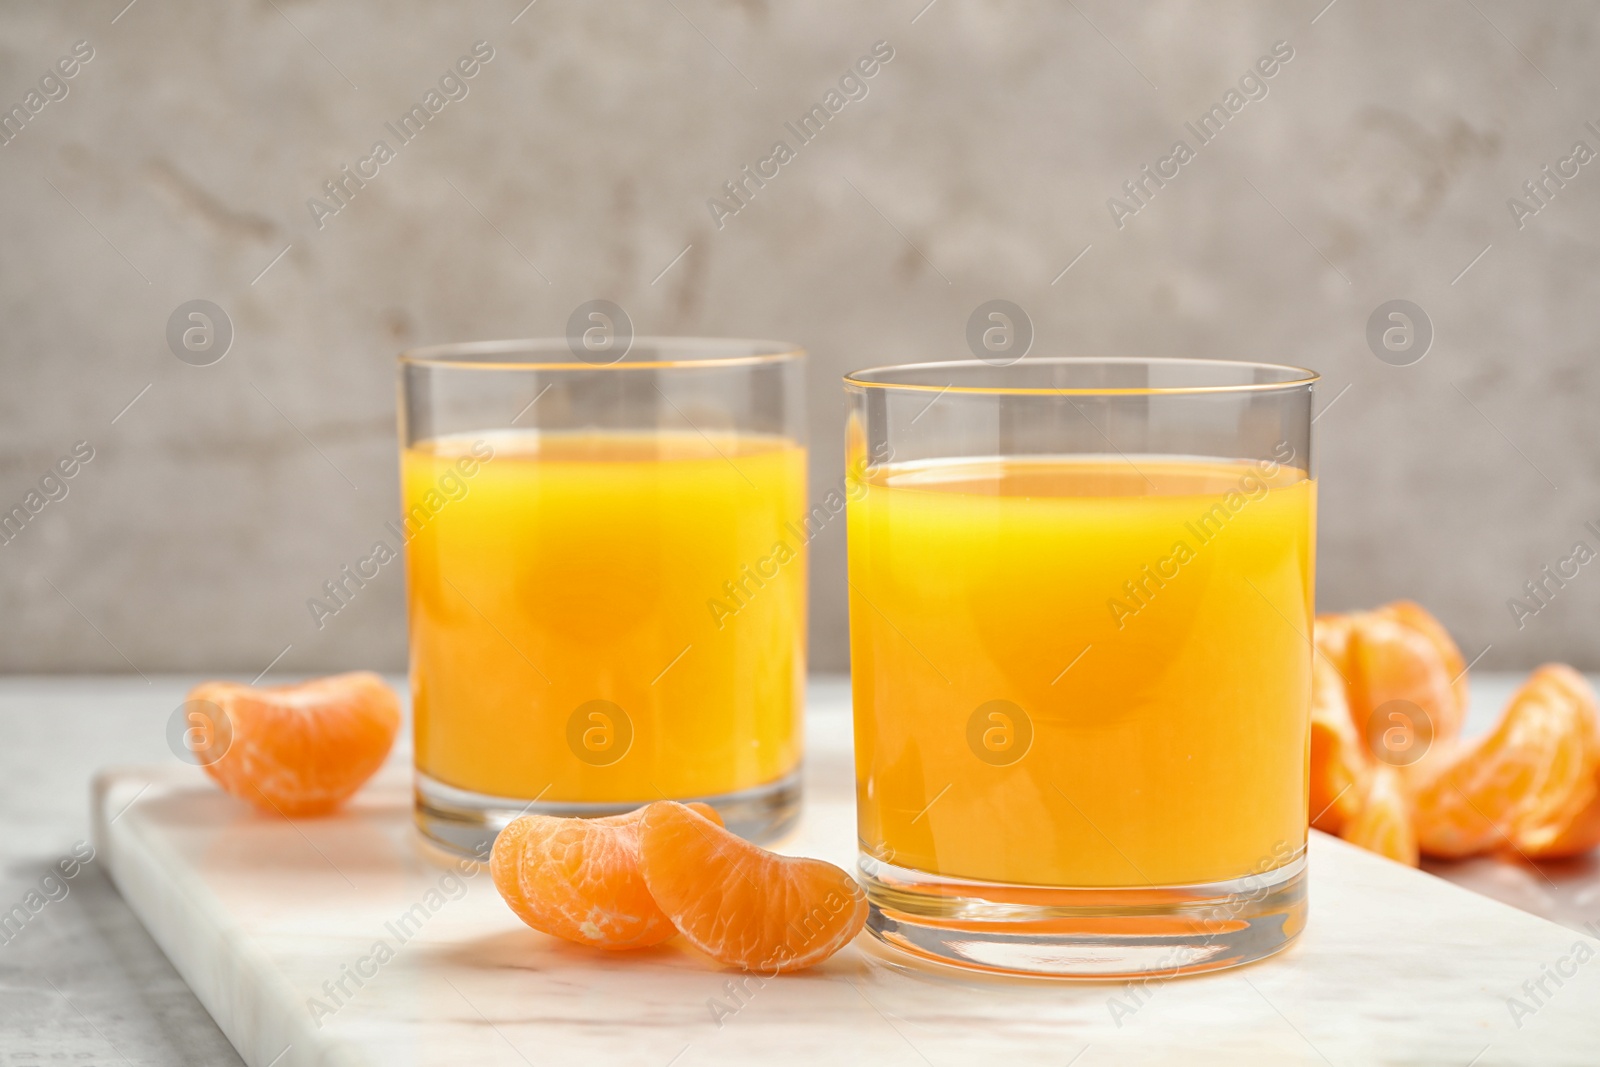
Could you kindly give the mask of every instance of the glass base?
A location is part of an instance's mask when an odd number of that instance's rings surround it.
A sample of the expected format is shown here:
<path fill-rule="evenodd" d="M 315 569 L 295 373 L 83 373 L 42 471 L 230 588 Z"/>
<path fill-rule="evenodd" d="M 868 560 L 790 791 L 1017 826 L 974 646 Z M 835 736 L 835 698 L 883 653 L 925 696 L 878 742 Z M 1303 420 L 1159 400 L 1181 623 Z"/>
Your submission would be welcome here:
<path fill-rule="evenodd" d="M 525 813 L 567 817 L 600 817 L 632 811 L 650 801 L 592 803 L 529 801 L 477 793 L 452 787 L 418 771 L 415 776 L 415 819 L 422 836 L 455 855 L 487 862 L 496 835 L 510 822 Z M 674 798 L 684 801 L 700 801 L 711 805 L 721 814 L 729 831 L 755 843 L 771 842 L 791 829 L 799 819 L 801 799 L 801 773 L 798 767 L 783 779 L 747 790 L 713 796 Z"/>
<path fill-rule="evenodd" d="M 1132 978 L 1157 979 L 1240 966 L 1282 951 L 1300 935 L 1307 915 L 1304 850 L 1289 865 L 1230 881 L 1154 888 L 1060 889 L 954 879 L 890 865 L 863 855 L 858 864 L 869 902 L 868 930 L 880 941 L 924 961 L 999 974 L 1106 980 Z"/>

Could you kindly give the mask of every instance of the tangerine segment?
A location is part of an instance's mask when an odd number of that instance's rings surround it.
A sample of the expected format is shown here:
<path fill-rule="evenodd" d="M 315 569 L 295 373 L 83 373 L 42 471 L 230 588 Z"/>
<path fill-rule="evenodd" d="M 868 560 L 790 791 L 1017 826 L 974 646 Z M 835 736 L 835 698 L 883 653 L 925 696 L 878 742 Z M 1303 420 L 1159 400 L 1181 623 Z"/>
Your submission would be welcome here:
<path fill-rule="evenodd" d="M 1469 685 L 1464 658 L 1444 627 L 1423 608 L 1411 601 L 1397 601 L 1372 611 L 1318 616 L 1315 627 L 1315 644 L 1320 657 L 1334 667 L 1345 682 L 1352 719 L 1358 731 L 1364 731 L 1371 712 L 1389 700 L 1411 700 L 1426 712 L 1432 740 L 1449 740 L 1458 734 L 1468 706 Z"/>
<path fill-rule="evenodd" d="M 1351 712 L 1358 730 L 1368 733 L 1368 745 L 1377 746 L 1388 733 L 1372 728 L 1375 713 L 1386 721 L 1398 714 L 1405 724 L 1407 748 L 1416 745 L 1426 746 L 1457 735 L 1466 708 L 1458 699 L 1445 659 L 1433 641 L 1419 630 L 1385 613 L 1385 609 L 1358 617 L 1350 635 L 1347 672 Z M 1386 761 L 1407 759 L 1408 751 L 1373 752 Z"/>
<path fill-rule="evenodd" d="M 1470 703 L 1466 661 L 1459 648 L 1439 620 L 1413 601 L 1397 601 L 1379 609 L 1379 614 L 1386 616 L 1416 632 L 1432 645 L 1446 674 L 1452 679 L 1451 686 L 1458 714 L 1454 722 L 1445 724 L 1445 732 L 1439 736 L 1452 737 L 1458 733 Z"/>
<path fill-rule="evenodd" d="M 1540 847 L 1557 841 L 1563 828 L 1578 816 L 1589 799 L 1595 768 L 1598 727 L 1593 694 L 1581 676 L 1565 665 L 1551 664 L 1539 668 L 1513 697 L 1495 730 L 1474 742 L 1424 760 L 1419 768 L 1423 774 L 1415 797 L 1417 834 L 1424 854 L 1449 858 L 1477 854 L 1507 841 L 1519 847 Z"/>
<path fill-rule="evenodd" d="M 531 815 L 516 818 L 498 834 L 490 858 L 491 877 L 503 900 L 524 923 L 541 932 L 573 942 L 613 950 L 648 947 L 670 939 L 676 932 L 670 919 L 654 901 L 639 870 L 639 830 L 644 807 L 624 814 L 590 819 Z M 720 828 L 721 817 L 707 805 L 696 803 L 690 806 Z"/>
<path fill-rule="evenodd" d="M 1341 680 L 1348 676 L 1349 643 L 1354 624 L 1354 616 L 1350 614 L 1326 614 L 1315 617 L 1313 630 L 1315 650 L 1319 653 L 1318 657 L 1334 668 Z"/>
<path fill-rule="evenodd" d="M 1346 702 L 1344 685 L 1333 665 L 1320 655 L 1313 657 L 1310 736 L 1309 811 L 1312 827 L 1335 834 L 1359 811 L 1360 794 L 1357 785 L 1367 773 L 1369 761 L 1362 741 L 1354 728 Z"/>
<path fill-rule="evenodd" d="M 862 928 L 868 915 L 865 894 L 844 870 L 820 860 L 779 856 L 744 841 L 679 804 L 658 801 L 646 809 L 640 830 L 641 869 L 652 896 L 690 943 L 722 964 L 772 974 L 799 970 L 820 963 L 851 941 Z"/>
<path fill-rule="evenodd" d="M 1340 834 L 1343 839 L 1360 847 L 1413 867 L 1419 866 L 1419 847 L 1410 803 L 1402 786 L 1400 774 L 1392 767 L 1380 765 L 1373 768 L 1359 788 L 1356 813 L 1344 826 Z"/>
<path fill-rule="evenodd" d="M 1587 791 L 1590 799 L 1567 823 L 1559 832 L 1542 843 L 1529 841 L 1519 846 L 1529 859 L 1552 859 L 1568 857 L 1583 853 L 1600 844 L 1600 767 L 1591 777 Z"/>
<path fill-rule="evenodd" d="M 291 817 L 323 814 L 337 807 L 365 783 L 386 760 L 401 722 L 398 697 L 377 675 L 370 672 L 353 672 L 296 684 L 260 688 L 240 683 L 208 681 L 190 691 L 189 701 L 213 704 L 227 720 L 227 730 L 216 723 L 193 748 L 207 773 L 229 793 L 267 810 Z"/>
<path fill-rule="evenodd" d="M 1578 716 L 1582 768 L 1572 788 L 1540 810 L 1538 815 L 1520 822 L 1511 835 L 1519 850 L 1529 857 L 1556 857 L 1576 854 L 1600 842 L 1600 727 L 1600 709 L 1593 690 L 1583 676 L 1563 665 L 1549 670 L 1547 699 L 1567 700 Z"/>

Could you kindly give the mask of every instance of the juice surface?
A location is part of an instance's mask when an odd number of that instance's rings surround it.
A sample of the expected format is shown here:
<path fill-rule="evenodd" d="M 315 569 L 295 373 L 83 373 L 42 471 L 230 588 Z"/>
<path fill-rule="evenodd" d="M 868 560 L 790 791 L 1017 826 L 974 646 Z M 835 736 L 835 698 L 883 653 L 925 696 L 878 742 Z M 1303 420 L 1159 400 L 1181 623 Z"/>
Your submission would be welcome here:
<path fill-rule="evenodd" d="M 687 434 L 544 434 L 505 432 L 421 442 L 402 457 L 417 768 L 449 786 L 502 797 L 577 802 L 619 802 L 716 795 L 770 783 L 795 770 L 800 757 L 806 597 L 804 449 L 785 439 Z"/>
<path fill-rule="evenodd" d="M 960 878 L 1061 887 L 1136 887 L 1220 882 L 1281 866 L 1299 854 L 1306 839 L 1315 482 L 1290 466 L 1148 457 L 1109 460 L 1046 457 L 889 465 L 870 470 L 853 490 L 848 521 L 859 834 L 863 852 L 898 866 Z"/>

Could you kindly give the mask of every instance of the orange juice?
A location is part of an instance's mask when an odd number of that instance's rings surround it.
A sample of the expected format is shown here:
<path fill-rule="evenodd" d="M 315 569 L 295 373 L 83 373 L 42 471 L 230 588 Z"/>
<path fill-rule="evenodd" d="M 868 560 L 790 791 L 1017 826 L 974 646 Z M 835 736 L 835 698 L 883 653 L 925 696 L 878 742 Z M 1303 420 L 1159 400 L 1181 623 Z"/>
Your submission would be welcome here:
<path fill-rule="evenodd" d="M 805 660 L 806 557 L 798 520 L 805 508 L 805 452 L 792 442 L 774 437 L 661 434 L 504 433 L 422 442 L 402 455 L 403 496 L 407 510 L 409 602 L 417 768 L 447 786 L 499 797 L 601 803 L 722 795 L 779 781 L 798 767 Z"/>
<path fill-rule="evenodd" d="M 1051 457 L 895 464 L 868 470 L 853 494 L 848 520 L 859 833 L 865 853 L 900 867 L 958 878 L 1053 887 L 1141 887 L 1219 882 L 1283 866 L 1303 848 L 1306 832 L 1315 483 L 1291 466 L 1167 458 L 1089 459 Z"/>

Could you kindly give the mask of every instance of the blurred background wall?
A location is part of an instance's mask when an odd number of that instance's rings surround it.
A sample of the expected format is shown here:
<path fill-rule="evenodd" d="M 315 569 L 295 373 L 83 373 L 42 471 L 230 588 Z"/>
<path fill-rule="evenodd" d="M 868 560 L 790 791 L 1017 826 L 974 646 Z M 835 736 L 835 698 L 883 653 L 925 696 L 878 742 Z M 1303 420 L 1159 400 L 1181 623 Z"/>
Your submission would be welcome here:
<path fill-rule="evenodd" d="M 1412 596 L 1436 611 L 1483 666 L 1522 667 L 1555 657 L 1600 670 L 1600 561 L 1556 586 L 1540 573 L 1573 557 L 1575 541 L 1600 550 L 1600 369 L 1596 365 L 1600 172 L 1574 145 L 1600 151 L 1600 79 L 1593 5 L 1502 0 L 1281 2 L 957 0 L 874 2 L 723 0 L 412 2 L 101 0 L 0 6 L 0 107 L 14 110 L 0 150 L 0 507 L 44 502 L 0 548 L 0 669 L 13 672 L 166 670 L 301 671 L 404 665 L 403 575 L 390 567 L 319 632 L 304 602 L 377 539 L 397 509 L 393 357 L 412 344 L 561 333 L 578 303 L 604 297 L 627 308 L 638 332 L 783 337 L 809 347 L 814 495 L 841 469 L 841 372 L 863 365 L 967 356 L 966 321 L 982 301 L 1012 300 L 1032 318 L 1035 354 L 1199 355 L 1288 361 L 1321 370 L 1319 605 L 1327 611 Z M 846 667 L 842 523 L 813 544 L 813 666 Z M 199 367 L 174 356 L 168 319 L 193 299 L 220 306 L 234 333 L 225 358 Z M 893 54 L 808 144 L 787 131 L 880 41 Z M 782 139 L 795 155 L 733 215 L 706 204 Z M 1369 318 L 1394 299 L 1420 307 L 1410 349 L 1369 344 Z M 419 136 L 403 144 L 385 125 L 441 99 Z M 347 166 L 377 172 L 338 204 L 324 187 Z M 481 41 L 475 75 L 439 83 Z M 394 158 L 363 165 L 381 138 Z M 1163 164 L 1181 138 L 1193 158 Z M 1177 173 L 1157 187 L 1141 167 Z"/>

